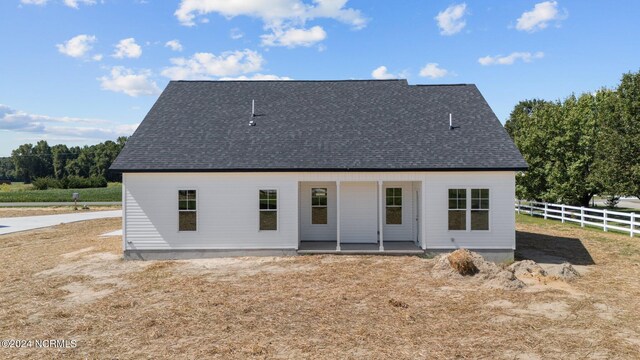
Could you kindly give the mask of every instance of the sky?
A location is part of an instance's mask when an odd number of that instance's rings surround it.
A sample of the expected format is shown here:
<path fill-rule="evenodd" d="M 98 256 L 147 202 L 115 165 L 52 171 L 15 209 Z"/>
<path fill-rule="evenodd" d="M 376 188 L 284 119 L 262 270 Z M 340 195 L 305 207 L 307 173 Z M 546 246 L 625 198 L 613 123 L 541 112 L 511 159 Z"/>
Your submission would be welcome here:
<path fill-rule="evenodd" d="M 410 84 L 475 83 L 503 123 L 518 101 L 535 98 L 553 100 L 616 85 L 623 73 L 640 71 L 640 1 L 626 0 L 489 1 L 485 0 L 459 2 L 428 0 L 379 1 L 365 0 L 4 0 L 0 2 L 0 137 L 0 156 L 7 156 L 19 145 L 45 139 L 51 144 L 88 145 L 133 133 L 170 79 L 282 79 L 309 80 L 406 78 Z"/>

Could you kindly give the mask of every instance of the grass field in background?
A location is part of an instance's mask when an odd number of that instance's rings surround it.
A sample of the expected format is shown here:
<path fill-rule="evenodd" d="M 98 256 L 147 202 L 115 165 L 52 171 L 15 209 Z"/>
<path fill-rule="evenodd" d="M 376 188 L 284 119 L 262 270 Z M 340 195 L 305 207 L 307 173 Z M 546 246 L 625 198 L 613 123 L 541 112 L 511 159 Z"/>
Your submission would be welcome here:
<path fill-rule="evenodd" d="M 104 201 L 121 201 L 121 194 L 122 188 L 121 183 L 109 183 L 106 188 L 67 189 L 34 190 L 30 185 L 26 185 L 22 183 L 13 183 L 10 187 L 2 186 L 0 193 L 0 202 L 73 202 L 72 197 L 72 193 L 77 192 L 80 196 L 79 203 L 85 202 Z"/>

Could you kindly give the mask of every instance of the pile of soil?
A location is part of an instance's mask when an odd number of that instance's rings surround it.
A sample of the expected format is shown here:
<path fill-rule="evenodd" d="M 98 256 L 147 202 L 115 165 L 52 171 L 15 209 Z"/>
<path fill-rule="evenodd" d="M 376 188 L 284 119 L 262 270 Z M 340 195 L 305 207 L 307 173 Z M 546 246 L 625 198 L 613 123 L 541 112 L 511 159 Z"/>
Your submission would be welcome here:
<path fill-rule="evenodd" d="M 523 288 L 525 284 L 515 276 L 513 270 L 504 269 L 493 262 L 487 261 L 480 255 L 465 249 L 460 249 L 451 253 L 438 256 L 435 260 L 435 264 L 432 270 L 432 275 L 436 278 L 445 278 L 457 280 L 467 279 L 470 281 L 479 282 L 482 286 L 507 290 L 514 290 Z"/>
<path fill-rule="evenodd" d="M 523 288 L 527 285 L 520 279 L 531 278 L 558 280 L 569 282 L 581 276 L 577 270 L 568 262 L 548 267 L 546 270 L 534 261 L 530 260 L 517 261 L 507 267 L 485 260 L 480 254 L 464 249 L 459 249 L 451 253 L 443 254 L 435 258 L 435 264 L 432 270 L 432 277 L 437 278 L 443 278 L 457 280 L 474 281 L 486 287 L 508 290 L 515 290 Z"/>
<path fill-rule="evenodd" d="M 547 272 L 547 276 L 554 279 L 565 281 L 572 281 L 581 276 L 577 270 L 568 262 L 564 262 L 564 263 L 550 267 L 549 267 Z"/>

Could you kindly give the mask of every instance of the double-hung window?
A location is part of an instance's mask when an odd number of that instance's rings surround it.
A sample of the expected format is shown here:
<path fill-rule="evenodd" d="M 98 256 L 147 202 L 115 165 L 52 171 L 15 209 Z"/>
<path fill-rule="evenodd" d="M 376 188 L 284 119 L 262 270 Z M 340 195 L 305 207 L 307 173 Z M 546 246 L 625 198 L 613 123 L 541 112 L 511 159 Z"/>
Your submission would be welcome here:
<path fill-rule="evenodd" d="M 181 231 L 197 231 L 197 221 L 196 198 L 196 190 L 178 190 L 178 211 L 179 215 L 178 230 Z"/>
<path fill-rule="evenodd" d="M 466 189 L 449 189 L 448 194 L 448 230 L 466 230 L 466 196 L 467 192 Z"/>
<path fill-rule="evenodd" d="M 312 224 L 323 225 L 327 224 L 328 217 L 327 210 L 327 188 L 312 188 L 311 193 L 311 219 Z"/>
<path fill-rule="evenodd" d="M 489 230 L 489 189 L 471 189 L 471 213 L 470 218 L 471 226 L 471 230 Z"/>
<path fill-rule="evenodd" d="M 402 188 L 386 188 L 386 224 L 391 225 L 402 225 Z"/>
<path fill-rule="evenodd" d="M 484 231 L 489 230 L 490 197 L 489 189 L 473 188 L 469 189 L 448 189 L 448 230 L 467 230 L 467 223 L 469 222 L 471 231 Z"/>
<path fill-rule="evenodd" d="M 270 189 L 268 190 L 259 190 L 259 230 L 277 230 L 277 190 Z"/>

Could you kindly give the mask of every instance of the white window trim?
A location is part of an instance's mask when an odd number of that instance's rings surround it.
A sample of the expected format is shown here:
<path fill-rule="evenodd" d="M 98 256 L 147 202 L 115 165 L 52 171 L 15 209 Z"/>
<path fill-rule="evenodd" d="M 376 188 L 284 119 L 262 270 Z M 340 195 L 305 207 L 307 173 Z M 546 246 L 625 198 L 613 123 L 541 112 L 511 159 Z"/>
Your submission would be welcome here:
<path fill-rule="evenodd" d="M 329 219 L 330 221 L 329 212 L 329 187 L 327 186 L 316 186 L 312 185 L 310 188 L 310 200 L 311 210 L 309 216 L 310 216 L 309 221 L 310 225 L 314 227 L 324 227 L 329 226 Z M 327 222 L 324 224 L 314 224 L 313 221 L 313 208 L 316 207 L 322 207 L 326 208 L 327 214 Z M 325 189 L 326 193 L 327 204 L 325 205 L 313 205 L 313 190 L 316 189 Z"/>
<path fill-rule="evenodd" d="M 449 186 L 445 189 L 447 193 L 446 197 L 447 219 L 447 231 L 450 233 L 492 233 L 493 203 L 493 187 L 485 185 L 461 186 L 453 186 Z M 489 189 L 489 208 L 485 210 L 489 212 L 488 225 L 488 230 L 471 230 L 471 201 L 472 197 L 471 192 L 472 189 Z M 464 210 L 465 212 L 465 230 L 448 230 L 448 221 L 449 211 L 454 210 L 463 210 L 461 209 L 449 209 L 449 202 L 448 191 L 452 189 L 466 189 L 466 206 Z"/>
<path fill-rule="evenodd" d="M 269 232 L 267 233 L 276 232 L 280 232 L 280 217 L 279 212 L 281 204 L 280 199 L 281 193 L 278 187 L 268 186 L 258 188 L 257 193 L 258 197 L 257 198 L 257 207 L 258 211 L 257 222 L 257 226 L 258 232 Z M 272 190 L 276 191 L 276 196 L 277 196 L 276 200 L 277 202 L 276 209 L 260 209 L 260 191 L 267 191 Z M 276 230 L 264 230 L 260 229 L 260 213 L 264 211 L 276 211 Z"/>
<path fill-rule="evenodd" d="M 176 232 L 180 234 L 184 234 L 197 233 L 200 231 L 200 219 L 199 221 L 200 213 L 200 201 L 199 199 L 200 195 L 200 191 L 198 187 L 183 187 L 185 186 L 176 188 L 175 197 L 175 205 L 174 209 L 176 209 L 178 213 L 177 216 L 178 221 L 176 224 Z M 179 217 L 179 212 L 184 210 L 179 210 L 179 191 L 187 191 L 190 190 L 196 190 L 196 210 L 193 211 L 196 213 L 196 231 L 188 230 L 180 230 Z M 191 211 L 190 209 L 185 211 Z"/>
<path fill-rule="evenodd" d="M 405 205 L 404 196 L 405 192 L 403 186 L 399 185 L 392 185 L 391 184 L 383 186 L 384 206 L 384 225 L 391 227 L 401 227 L 405 226 L 403 218 L 404 216 L 404 203 Z M 386 191 L 388 189 L 395 189 L 397 188 L 401 189 L 401 194 L 400 198 L 401 198 L 402 205 L 387 205 L 386 202 L 387 198 Z M 401 224 L 388 224 L 387 221 L 387 211 L 386 213 L 388 207 L 399 207 L 401 210 Z"/>

